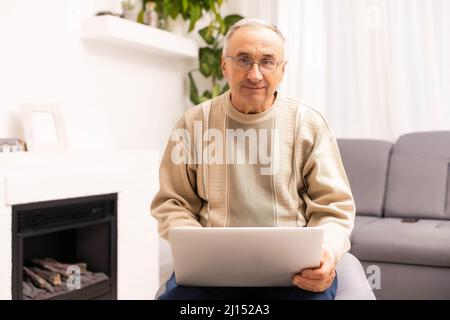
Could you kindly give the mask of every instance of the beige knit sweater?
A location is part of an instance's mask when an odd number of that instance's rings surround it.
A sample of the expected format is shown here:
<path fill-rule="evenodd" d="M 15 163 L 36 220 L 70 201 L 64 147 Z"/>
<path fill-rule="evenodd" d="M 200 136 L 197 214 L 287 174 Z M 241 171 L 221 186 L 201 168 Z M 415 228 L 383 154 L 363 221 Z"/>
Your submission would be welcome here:
<path fill-rule="evenodd" d="M 254 114 L 242 114 L 231 105 L 229 91 L 222 95 L 187 111 L 178 123 L 168 144 L 161 163 L 160 172 L 160 188 L 151 205 L 151 212 L 158 221 L 160 235 L 167 239 L 168 230 L 176 226 L 219 227 L 239 226 L 308 227 L 318 227 L 325 230 L 324 246 L 334 257 L 336 263 L 350 247 L 349 237 L 354 225 L 355 206 L 334 134 L 322 116 L 315 109 L 278 95 L 272 107 L 262 113 Z M 239 144 L 236 133 L 246 133 L 244 143 Z M 256 147 L 269 146 L 263 153 Z M 249 142 L 256 135 L 257 144 Z"/>

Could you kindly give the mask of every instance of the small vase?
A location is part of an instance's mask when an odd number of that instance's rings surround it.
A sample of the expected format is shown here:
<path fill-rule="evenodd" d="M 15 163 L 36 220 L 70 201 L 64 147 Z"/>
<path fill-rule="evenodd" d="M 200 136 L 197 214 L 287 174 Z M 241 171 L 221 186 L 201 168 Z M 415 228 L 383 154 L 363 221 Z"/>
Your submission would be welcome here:
<path fill-rule="evenodd" d="M 124 19 L 136 22 L 137 20 L 137 14 L 136 10 L 125 10 L 124 8 L 123 13 L 123 17 Z"/>
<path fill-rule="evenodd" d="M 159 26 L 159 19 L 158 14 L 156 11 L 156 6 L 155 2 L 148 2 L 147 1 L 143 19 L 145 24 L 150 26 L 156 28 Z"/>
<path fill-rule="evenodd" d="M 175 20 L 171 18 L 172 17 L 167 18 L 165 25 L 165 29 L 170 32 L 183 36 L 185 36 L 188 32 L 188 21 L 185 21 L 181 15 L 178 15 L 176 19 Z"/>

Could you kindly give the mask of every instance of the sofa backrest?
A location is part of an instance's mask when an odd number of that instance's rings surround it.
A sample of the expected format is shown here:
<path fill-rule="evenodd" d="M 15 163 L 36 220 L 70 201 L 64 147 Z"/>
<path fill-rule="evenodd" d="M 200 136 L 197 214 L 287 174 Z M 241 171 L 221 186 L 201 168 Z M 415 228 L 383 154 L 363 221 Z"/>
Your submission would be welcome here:
<path fill-rule="evenodd" d="M 384 197 L 390 153 L 393 145 L 391 142 L 361 139 L 338 139 L 338 144 L 343 162 L 349 181 L 356 205 L 356 211 L 358 215 L 377 216 L 382 216 L 383 212 Z"/>
<path fill-rule="evenodd" d="M 386 217 L 441 219 L 450 220 L 450 131 L 440 132 L 419 132 L 401 136 L 394 145 L 388 175 L 388 181 L 386 190 L 385 213 Z"/>

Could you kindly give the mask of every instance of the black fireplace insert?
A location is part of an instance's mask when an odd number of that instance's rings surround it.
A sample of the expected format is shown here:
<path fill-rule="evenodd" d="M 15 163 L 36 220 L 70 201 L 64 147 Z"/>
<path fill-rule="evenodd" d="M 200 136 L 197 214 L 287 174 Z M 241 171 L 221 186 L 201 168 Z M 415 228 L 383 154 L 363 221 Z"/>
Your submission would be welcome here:
<path fill-rule="evenodd" d="M 110 194 L 16 205 L 12 206 L 12 297 L 17 300 L 58 299 L 64 300 L 77 299 L 117 299 L 117 193 Z M 74 277 L 79 277 L 78 286 L 70 286 L 73 282 Z M 74 266 L 77 272 L 71 273 Z"/>

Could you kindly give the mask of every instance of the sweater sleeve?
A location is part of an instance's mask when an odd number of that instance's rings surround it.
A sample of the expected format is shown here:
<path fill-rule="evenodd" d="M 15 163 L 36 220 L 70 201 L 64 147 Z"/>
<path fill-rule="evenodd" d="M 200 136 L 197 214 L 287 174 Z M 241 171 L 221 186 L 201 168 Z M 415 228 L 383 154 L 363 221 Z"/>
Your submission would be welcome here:
<path fill-rule="evenodd" d="M 201 227 L 198 217 L 203 202 L 196 192 L 197 166 L 187 161 L 181 161 L 181 158 L 171 159 L 176 155 L 180 155 L 181 146 L 191 146 L 189 139 L 185 139 L 188 132 L 185 127 L 183 118 L 178 124 L 172 135 L 183 139 L 178 141 L 169 140 L 161 162 L 159 174 L 160 187 L 151 204 L 151 212 L 158 222 L 158 229 L 160 234 L 164 239 L 168 240 L 168 233 L 171 228 L 178 226 Z M 187 157 L 189 153 L 185 152 L 183 155 Z"/>
<path fill-rule="evenodd" d="M 350 249 L 350 236 L 354 225 L 355 213 L 355 206 L 354 201 L 335 137 L 331 132 L 327 132 L 328 128 L 326 125 L 325 132 L 312 148 L 312 151 L 306 160 L 303 169 L 303 177 L 306 187 L 303 192 L 302 196 L 306 204 L 306 211 L 307 227 L 319 227 L 325 231 L 323 247 L 333 255 L 336 265 L 344 253 Z"/>

